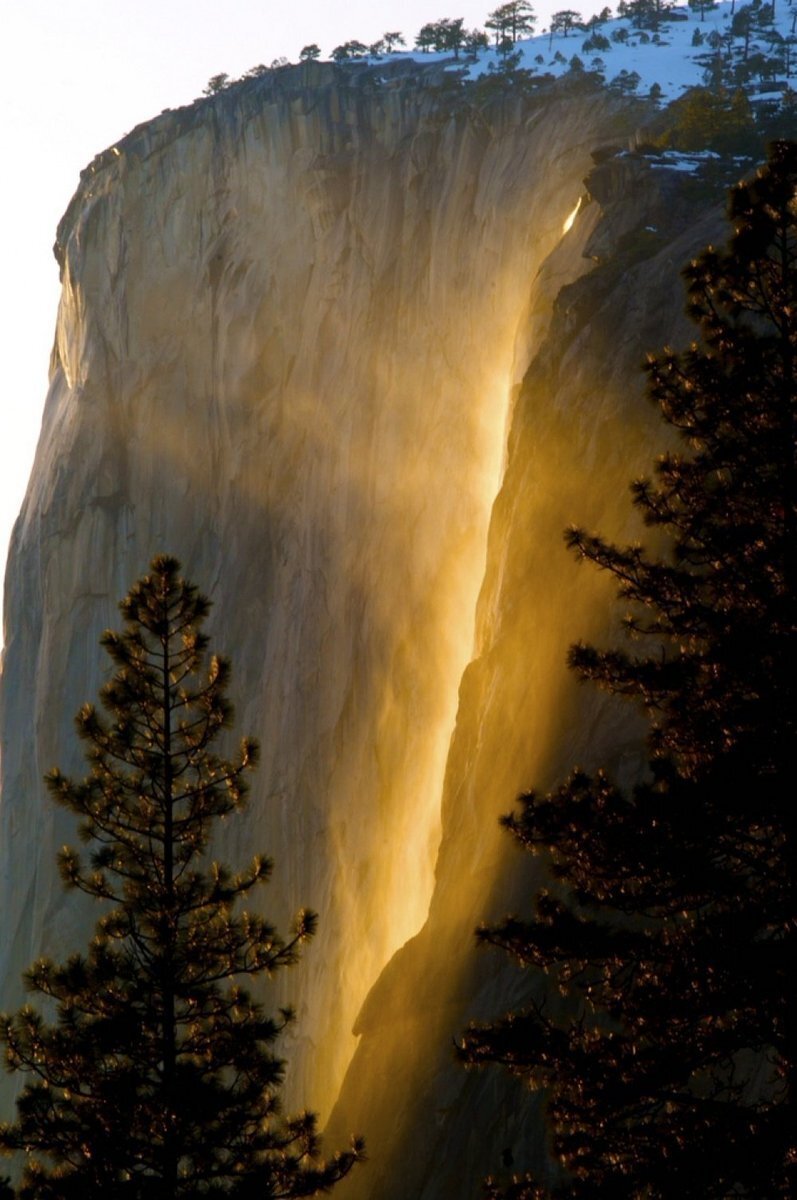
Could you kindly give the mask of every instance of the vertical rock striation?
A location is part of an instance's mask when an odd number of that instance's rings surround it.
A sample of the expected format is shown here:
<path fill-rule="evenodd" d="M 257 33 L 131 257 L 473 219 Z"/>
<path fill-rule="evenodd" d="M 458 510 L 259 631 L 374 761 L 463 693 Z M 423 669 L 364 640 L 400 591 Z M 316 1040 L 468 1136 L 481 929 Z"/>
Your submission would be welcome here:
<path fill-rule="evenodd" d="M 352 1184 L 355 1194 L 381 1200 L 464 1196 L 466 1182 L 531 1118 L 500 1099 L 488 1137 L 466 1134 L 488 1085 L 451 1073 L 448 1046 L 462 1023 L 514 985 L 471 954 L 472 925 L 502 908 L 512 890 L 494 820 L 520 788 L 567 763 L 585 747 L 571 733 L 575 701 L 561 665 L 567 640 L 593 632 L 599 584 L 576 576 L 559 547 L 560 528 L 575 518 L 612 531 L 620 493 L 651 432 L 629 400 L 628 368 L 648 342 L 618 333 L 647 321 L 658 343 L 664 292 L 674 313 L 680 249 L 654 255 L 658 272 L 599 297 L 574 284 L 597 252 L 599 204 L 587 205 L 563 238 L 597 143 L 630 130 L 634 114 L 606 95 L 553 88 L 543 97 L 471 107 L 420 81 L 310 68 L 243 84 L 222 96 L 143 125 L 91 164 L 58 232 L 63 288 L 43 431 L 27 496 L 14 534 L 6 591 L 7 637 L 2 680 L 2 1006 L 18 1003 L 20 973 L 34 956 L 81 946 L 94 918 L 59 886 L 54 854 L 75 832 L 45 798 L 40 777 L 51 764 L 82 771 L 71 716 L 102 682 L 98 635 L 117 620 L 114 604 L 157 551 L 171 551 L 213 601 L 212 646 L 233 657 L 238 732 L 258 736 L 264 753 L 247 814 L 228 824 L 217 852 L 234 863 L 263 848 L 277 863 L 267 909 L 284 925 L 300 904 L 319 909 L 321 930 L 302 963 L 268 998 L 299 1011 L 289 1043 L 289 1100 L 328 1113 L 348 1072 L 333 1124 L 370 1133 L 373 1163 Z M 605 708 L 582 701 L 591 731 L 613 746 L 629 740 Z M 511 415 L 518 385 L 545 335 L 555 298 L 565 284 L 552 332 Z M 506 468 L 493 519 L 485 578 L 488 521 Z"/>

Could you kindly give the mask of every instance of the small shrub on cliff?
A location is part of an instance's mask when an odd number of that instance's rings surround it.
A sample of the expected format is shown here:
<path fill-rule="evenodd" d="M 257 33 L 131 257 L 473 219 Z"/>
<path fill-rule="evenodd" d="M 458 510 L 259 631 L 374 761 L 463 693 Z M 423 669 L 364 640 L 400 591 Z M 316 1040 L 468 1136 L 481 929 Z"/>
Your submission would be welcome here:
<path fill-rule="evenodd" d="M 612 47 L 610 40 L 600 33 L 595 33 L 586 39 L 582 45 L 582 51 L 587 54 L 601 53 L 610 51 Z"/>
<path fill-rule="evenodd" d="M 211 77 L 203 91 L 203 95 L 210 96 L 218 94 L 226 89 L 231 85 L 232 81 L 227 73 L 222 72 Z"/>
<path fill-rule="evenodd" d="M 315 926 L 315 915 L 303 911 L 286 941 L 258 914 L 234 911 L 238 903 L 268 880 L 272 863 L 258 855 L 239 875 L 206 857 L 213 824 L 243 807 L 246 775 L 258 757 L 255 743 L 245 738 L 235 760 L 221 759 L 210 747 L 233 714 L 226 696 L 230 666 L 215 656 L 204 666 L 207 639 L 200 629 L 210 603 L 180 576 L 177 560 L 160 556 L 120 606 L 127 625 L 122 633 L 107 632 L 101 641 L 118 670 L 101 692 L 107 719 L 86 704 L 76 719 L 91 768 L 85 781 L 73 782 L 54 769 L 46 779 L 53 798 L 81 818 L 80 836 L 93 847 L 87 864 L 69 847 L 61 851 L 60 868 L 66 884 L 101 902 L 102 912 L 88 951 L 59 964 L 40 959 L 28 972 L 26 985 L 58 1011 L 52 1026 L 31 1003 L 0 1023 L 7 1068 L 31 1077 L 18 1098 L 18 1121 L 0 1129 L 0 1145 L 26 1154 L 19 1200 L 173 1200 L 203 1197 L 300 1197 L 327 1191 L 362 1157 L 360 1144 L 324 1163 L 316 1159 L 318 1143 L 312 1114 L 283 1118 L 278 1107 L 283 1065 L 271 1049 L 291 1015 L 268 1016 L 247 990 L 246 981 L 291 965 Z"/>
<path fill-rule="evenodd" d="M 640 76 L 636 71 L 629 72 L 625 70 L 621 70 L 610 82 L 607 86 L 610 91 L 623 95 L 629 95 L 635 93 L 640 83 Z"/>
<path fill-rule="evenodd" d="M 391 54 L 397 52 L 400 47 L 406 47 L 406 42 L 402 33 L 398 31 L 389 31 L 384 34 L 382 40 L 385 49 L 385 53 Z"/>
<path fill-rule="evenodd" d="M 489 41 L 485 32 L 477 29 L 473 29 L 465 33 L 464 49 L 467 55 L 475 59 L 483 52 L 489 48 Z"/>
<path fill-rule="evenodd" d="M 478 935 L 543 974 L 548 986 L 530 1009 L 467 1031 L 461 1052 L 469 1064 L 501 1062 L 535 1089 L 545 1088 L 555 1154 L 569 1175 L 551 1190 L 529 1177 L 492 1185 L 491 1197 L 538 1200 L 545 1196 L 723 1200 L 730 1196 L 785 1200 L 797 1194 L 797 1051 L 792 1033 L 797 897 L 795 890 L 794 752 L 797 735 L 797 143 L 779 142 L 758 177 L 733 189 L 730 210 L 735 232 L 726 252 L 707 251 L 686 270 L 689 312 L 702 338 L 681 355 L 668 351 L 649 362 L 650 394 L 683 445 L 658 459 L 655 479 L 633 483 L 633 498 L 647 525 L 667 535 L 662 555 L 573 529 L 566 539 L 577 554 L 612 574 L 629 611 L 623 622 L 630 639 L 607 651 L 579 644 L 569 658 L 580 677 L 637 703 L 649 720 L 647 777 L 628 794 L 601 771 L 591 776 L 579 770 L 548 796 L 530 792 L 504 823 L 522 847 L 545 858 L 553 874 L 529 921 L 514 917 Z"/>
<path fill-rule="evenodd" d="M 360 59 L 366 57 L 368 53 L 368 47 L 363 43 L 358 40 L 350 40 L 333 48 L 331 57 L 336 63 L 340 63 L 354 59 Z"/>

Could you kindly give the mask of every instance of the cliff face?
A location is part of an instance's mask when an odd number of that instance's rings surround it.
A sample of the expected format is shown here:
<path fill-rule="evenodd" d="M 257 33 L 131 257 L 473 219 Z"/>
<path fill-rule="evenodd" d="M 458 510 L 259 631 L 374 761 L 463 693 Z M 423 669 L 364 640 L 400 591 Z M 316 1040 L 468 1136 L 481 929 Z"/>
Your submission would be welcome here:
<path fill-rule="evenodd" d="M 290 1061 L 288 1102 L 334 1113 L 333 1130 L 369 1134 L 372 1160 L 349 1190 L 374 1200 L 467 1196 L 509 1145 L 520 1161 L 535 1112 L 493 1078 L 468 1076 L 450 1065 L 450 1042 L 468 1018 L 504 1009 L 521 984 L 472 948 L 471 929 L 523 894 L 495 820 L 518 791 L 592 755 L 636 763 L 628 717 L 573 689 L 562 664 L 568 641 L 598 635 L 606 622 L 603 581 L 576 572 L 560 547 L 561 530 L 573 519 L 619 534 L 627 524 L 626 483 L 655 447 L 655 417 L 642 405 L 636 367 L 643 351 L 677 331 L 679 265 L 705 240 L 699 227 L 672 247 L 666 225 L 676 210 L 652 172 L 616 161 L 598 169 L 572 230 L 562 233 L 601 142 L 630 133 L 634 118 L 606 96 L 555 89 L 543 100 L 453 111 L 418 83 L 349 87 L 321 73 L 280 89 L 259 80 L 185 113 L 167 114 L 130 135 L 87 169 L 58 234 L 64 283 L 44 425 L 30 487 L 14 536 L 7 585 L 7 640 L 2 681 L 2 1006 L 18 1003 L 20 973 L 36 955 L 82 946 L 95 916 L 61 892 L 53 858 L 75 832 L 44 796 L 40 776 L 53 764 L 82 773 L 71 717 L 105 678 L 97 637 L 118 619 L 114 604 L 157 551 L 171 551 L 213 601 L 212 647 L 233 657 L 237 732 L 259 737 L 263 753 L 248 811 L 219 836 L 218 853 L 233 864 L 262 848 L 277 862 L 267 910 L 284 926 L 301 904 L 320 911 L 320 932 L 301 965 L 275 986 L 268 1002 L 294 1004 L 299 1020 L 283 1048 Z M 637 265 L 578 278 L 655 219 L 662 225 Z M 490 1129 L 480 1129 L 476 1114 L 490 1103 Z"/>
<path fill-rule="evenodd" d="M 645 398 L 641 365 L 648 349 L 686 342 L 693 332 L 682 312 L 681 265 L 722 233 L 721 211 L 710 204 L 705 212 L 673 176 L 660 176 L 643 163 L 614 160 L 592 171 L 587 181 L 589 204 L 543 266 L 535 286 L 557 295 L 548 332 L 538 341 L 513 411 L 502 483 L 493 507 L 485 574 L 478 604 L 474 655 L 463 676 L 442 797 L 442 838 L 428 917 L 421 931 L 395 955 L 366 1001 L 356 1026 L 361 1038 L 329 1129 L 338 1138 L 348 1126 L 363 1129 L 380 1151 L 374 1164 L 340 1190 L 344 1200 L 433 1200 L 480 1195 L 477 1181 L 489 1174 L 508 1183 L 515 1171 L 549 1171 L 539 1097 L 499 1071 L 468 1072 L 455 1062 L 452 1042 L 471 1020 L 490 1020 L 541 998 L 540 984 L 495 952 L 475 949 L 473 932 L 479 924 L 499 921 L 508 912 L 530 913 L 534 891 L 545 880 L 540 867 L 518 851 L 496 820 L 522 791 L 545 789 L 564 779 L 573 767 L 606 765 L 619 780 L 631 784 L 644 764 L 641 723 L 622 705 L 578 684 L 565 669 L 565 649 L 575 641 L 617 641 L 617 614 L 611 582 L 567 557 L 561 533 L 574 522 L 618 540 L 652 536 L 634 520 L 628 486 L 665 446 L 665 427 Z M 590 273 L 571 283 L 573 247 L 598 262 Z"/>

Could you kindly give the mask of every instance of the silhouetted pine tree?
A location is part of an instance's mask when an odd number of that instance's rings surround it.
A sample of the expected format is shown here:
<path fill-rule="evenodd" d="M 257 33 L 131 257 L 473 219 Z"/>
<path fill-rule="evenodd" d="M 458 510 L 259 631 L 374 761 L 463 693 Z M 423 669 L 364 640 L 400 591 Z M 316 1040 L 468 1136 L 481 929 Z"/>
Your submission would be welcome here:
<path fill-rule="evenodd" d="M 98 1200 L 221 1196 L 247 1198 L 310 1196 L 333 1186 L 362 1154 L 360 1144 L 326 1162 L 318 1161 L 314 1116 L 281 1117 L 278 1096 L 284 1066 L 271 1049 L 291 1013 L 269 1017 L 246 989 L 247 980 L 292 964 L 315 925 L 315 914 L 302 911 L 287 942 L 258 914 L 234 911 L 237 903 L 269 878 L 271 863 L 259 856 L 239 875 L 205 856 L 214 822 L 243 806 L 246 773 L 256 761 L 257 745 L 244 739 L 238 757 L 230 762 L 212 753 L 212 742 L 233 716 L 226 694 L 230 665 L 216 656 L 204 667 L 207 637 L 199 630 L 210 603 L 180 576 L 176 559 L 159 556 L 120 606 L 127 625 L 122 633 L 107 632 L 101 641 L 119 670 L 101 694 L 109 719 L 87 704 L 76 718 L 79 735 L 86 743 L 91 772 L 85 782 L 72 782 L 54 769 L 46 779 L 54 799 L 81 817 L 80 836 L 92 846 L 88 865 L 68 847 L 59 858 L 64 882 L 104 903 L 88 952 L 59 965 L 42 959 L 26 975 L 28 988 L 54 1004 L 58 1019 L 52 1025 L 30 1004 L 1 1022 L 8 1069 L 31 1076 L 19 1098 L 17 1123 L 2 1128 L 2 1146 L 26 1152 L 26 1164 L 19 1197 Z"/>
<path fill-rule="evenodd" d="M 566 540 L 578 554 L 613 574 L 631 611 L 624 624 L 632 640 L 608 652 L 580 644 L 569 657 L 579 676 L 641 704 L 650 719 L 648 778 L 628 796 L 604 774 L 577 773 L 550 795 L 527 794 L 505 824 L 523 847 L 549 860 L 554 883 L 538 897 L 533 920 L 510 919 L 478 936 L 546 974 L 547 1001 L 466 1033 L 461 1053 L 471 1065 L 498 1061 L 547 1094 L 554 1153 L 568 1174 L 549 1191 L 528 1177 L 489 1191 L 512 1200 L 543 1197 L 780 1197 L 797 1195 L 797 1129 L 794 964 L 797 959 L 797 878 L 795 850 L 795 685 L 797 508 L 797 144 L 780 142 L 755 180 L 732 189 L 729 215 L 735 229 L 726 252 L 707 251 L 687 269 L 689 313 L 699 326 L 702 341 L 680 355 L 668 351 L 649 363 L 650 394 L 686 446 L 658 460 L 655 479 L 633 484 L 633 499 L 648 525 L 664 530 L 669 550 L 660 557 L 639 546 L 619 547 L 575 529 Z"/>

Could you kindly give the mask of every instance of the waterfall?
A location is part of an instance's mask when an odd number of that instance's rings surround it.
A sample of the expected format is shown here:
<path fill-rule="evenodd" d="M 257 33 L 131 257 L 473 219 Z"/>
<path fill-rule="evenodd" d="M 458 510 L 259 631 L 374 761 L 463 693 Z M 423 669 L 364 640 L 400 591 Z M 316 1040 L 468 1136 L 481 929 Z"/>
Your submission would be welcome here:
<path fill-rule="evenodd" d="M 538 99 L 453 107 L 414 81 L 369 93 L 337 84 L 330 73 L 308 89 L 297 74 L 278 94 L 259 80 L 138 128 L 88 167 L 58 233 L 63 287 L 43 430 L 28 493 L 13 537 L 7 584 L 7 638 L 2 680 L 1 969 L 4 1008 L 19 1003 L 21 972 L 35 956 L 83 946 L 96 917 L 58 883 L 54 854 L 76 835 L 67 816 L 53 811 L 39 780 L 52 764 L 78 775 L 84 768 L 72 730 L 72 716 L 105 678 L 98 635 L 119 620 L 114 605 L 158 551 L 173 553 L 214 605 L 209 625 L 213 649 L 232 657 L 236 733 L 257 736 L 263 752 L 246 815 L 227 822 L 213 851 L 234 866 L 262 849 L 276 860 L 264 907 L 282 928 L 302 904 L 319 910 L 321 928 L 299 965 L 268 990 L 269 1005 L 293 1004 L 298 1018 L 282 1047 L 289 1061 L 287 1102 L 330 1114 L 358 1042 L 353 1030 L 380 1024 L 403 952 L 458 912 L 469 930 L 479 885 L 491 894 L 495 806 L 486 825 L 468 796 L 467 763 L 484 774 L 480 728 L 490 743 L 504 809 L 521 781 L 516 747 L 505 751 L 480 721 L 494 691 L 526 670 L 524 638 L 515 636 L 499 670 L 491 657 L 515 560 L 506 551 L 520 509 L 503 472 L 518 470 L 518 388 L 544 337 L 556 295 L 591 267 L 584 253 L 598 210 L 580 203 L 595 143 L 633 128 L 620 100 L 558 88 Z M 556 487 L 573 420 L 589 442 L 596 411 L 565 415 L 554 403 L 523 504 L 539 509 Z M 540 692 L 538 739 L 560 736 L 553 702 Z M 469 829 L 474 862 L 458 882 L 458 834 Z M 531 588 L 566 606 L 565 587 L 554 574 Z M 427 983 L 446 976 L 449 948 L 442 944 Z M 554 667 L 529 672 L 529 687 L 546 687 Z M 621 451 L 607 485 L 615 492 L 627 462 Z M 356 1086 L 364 1106 L 371 1086 L 364 1075 Z M 578 493 L 578 473 L 568 467 L 567 488 Z M 560 669 L 563 645 L 545 649 Z"/>

